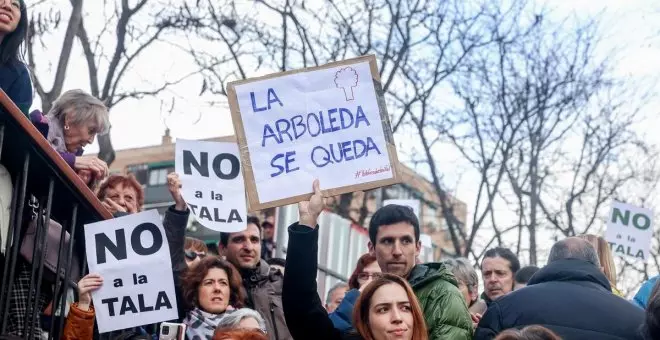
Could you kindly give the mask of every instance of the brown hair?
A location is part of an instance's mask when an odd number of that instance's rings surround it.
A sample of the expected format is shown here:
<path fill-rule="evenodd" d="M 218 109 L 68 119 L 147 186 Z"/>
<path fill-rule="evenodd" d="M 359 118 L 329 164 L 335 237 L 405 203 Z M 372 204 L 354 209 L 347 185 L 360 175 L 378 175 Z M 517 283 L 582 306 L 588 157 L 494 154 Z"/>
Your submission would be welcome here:
<path fill-rule="evenodd" d="M 266 335 L 259 331 L 255 330 L 237 329 L 226 328 L 222 329 L 216 329 L 212 340 L 266 340 L 268 339 Z"/>
<path fill-rule="evenodd" d="M 358 260 L 355 268 L 353 272 L 348 281 L 349 289 L 359 289 L 360 287 L 358 279 L 358 275 L 363 272 L 364 268 L 376 261 L 376 256 L 370 253 L 366 253 L 361 256 Z"/>
<path fill-rule="evenodd" d="M 141 211 L 144 203 L 144 191 L 142 187 L 132 174 L 126 175 L 112 175 L 107 178 L 100 186 L 97 192 L 97 197 L 100 201 L 105 200 L 106 192 L 109 188 L 113 188 L 120 184 L 121 184 L 125 187 L 132 187 L 136 192 L 136 200 L 138 204 L 138 211 Z"/>
<path fill-rule="evenodd" d="M 227 274 L 230 288 L 230 294 L 229 305 L 235 308 L 242 308 L 245 303 L 246 293 L 242 285 L 242 280 L 239 271 L 231 264 L 227 261 L 217 256 L 210 256 L 203 259 L 193 268 L 186 270 L 182 276 L 182 281 L 183 299 L 188 305 L 187 307 L 191 309 L 199 306 L 198 294 L 199 288 L 204 278 L 212 268 L 216 268 L 224 270 Z"/>
<path fill-rule="evenodd" d="M 206 244 L 201 240 L 196 238 L 190 237 L 186 237 L 185 240 L 184 246 L 184 250 L 187 250 L 192 249 L 193 251 L 200 252 L 208 253 L 208 248 Z"/>
<path fill-rule="evenodd" d="M 494 340 L 562 340 L 559 336 L 550 330 L 544 327 L 537 325 L 533 325 L 525 327 L 521 330 L 515 329 L 509 329 L 504 331 L 497 336 Z"/>
<path fill-rule="evenodd" d="M 376 291 L 384 285 L 393 284 L 401 286 L 405 291 L 411 306 L 411 310 L 413 318 L 412 340 L 428 340 L 427 329 L 422 311 L 415 295 L 410 286 L 405 280 L 398 276 L 384 273 L 381 277 L 375 279 L 365 287 L 364 291 L 360 295 L 354 307 L 353 314 L 353 324 L 357 331 L 364 340 L 375 340 L 370 328 L 369 319 L 369 312 L 371 300 Z"/>
<path fill-rule="evenodd" d="M 607 241 L 602 237 L 591 234 L 584 234 L 578 236 L 578 237 L 587 241 L 593 245 L 598 255 L 600 265 L 603 269 L 604 274 L 610 282 L 611 286 L 616 287 L 617 283 L 616 276 L 616 269 L 613 256 L 609 245 Z"/>

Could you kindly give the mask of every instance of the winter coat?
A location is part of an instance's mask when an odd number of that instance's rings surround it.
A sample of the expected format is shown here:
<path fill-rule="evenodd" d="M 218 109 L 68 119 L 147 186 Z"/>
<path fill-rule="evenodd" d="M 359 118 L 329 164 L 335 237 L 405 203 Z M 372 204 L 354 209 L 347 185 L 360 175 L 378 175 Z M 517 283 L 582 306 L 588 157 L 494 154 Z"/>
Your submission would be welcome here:
<path fill-rule="evenodd" d="M 502 331 L 511 328 L 522 328 L 529 325 L 539 325 L 552 330 L 565 340 L 582 339 L 617 340 L 628 340 L 641 339 L 639 329 L 644 321 L 644 314 L 642 310 L 622 298 L 612 294 L 610 284 L 598 267 L 588 262 L 576 259 L 557 260 L 540 269 L 530 280 L 527 287 L 517 290 L 499 298 L 491 303 L 481 320 L 475 333 L 475 340 L 493 339 Z"/>
<path fill-rule="evenodd" d="M 468 340 L 472 339 L 473 330 L 471 317 L 463 296 L 459 290 L 457 282 L 452 273 L 441 263 L 429 263 L 416 265 L 409 274 L 408 281 L 416 295 L 424 314 L 430 340 L 450 339 L 455 340 L 463 339 Z"/>
<path fill-rule="evenodd" d="M 243 284 L 247 293 L 247 307 L 256 310 L 264 317 L 268 334 L 270 340 L 293 340 L 286 323 L 282 306 L 282 297 L 283 275 L 279 270 L 271 269 L 269 265 L 262 259 L 255 269 L 247 270 L 241 270 Z"/>
<path fill-rule="evenodd" d="M 634 297 L 632 301 L 634 304 L 643 309 L 645 309 L 647 305 L 652 291 L 657 281 L 660 276 L 656 276 L 643 283 L 639 290 Z"/>
<path fill-rule="evenodd" d="M 60 155 L 71 168 L 74 168 L 75 164 L 75 160 L 77 156 L 81 156 L 83 153 L 83 149 L 81 148 L 74 153 L 68 152 L 64 143 L 64 138 L 61 123 L 51 117 L 47 117 L 37 110 L 36 110 L 29 114 L 32 123 L 50 143 L 51 145 Z"/>
<path fill-rule="evenodd" d="M 288 228 L 289 236 L 282 297 L 285 318 L 290 332 L 294 339 L 335 340 L 362 339 L 352 330 L 343 332 L 335 328 L 326 311 L 318 294 L 316 280 L 318 268 L 318 226 L 314 229 L 295 223 Z"/>
<path fill-rule="evenodd" d="M 29 72 L 25 64 L 18 61 L 0 64 L 0 87 L 25 115 L 28 113 L 33 101 L 33 90 Z"/>
<path fill-rule="evenodd" d="M 66 319 L 62 340 L 91 340 L 93 336 L 94 330 L 95 314 L 94 309 L 91 305 L 88 311 L 84 311 L 78 307 L 78 303 L 73 303 L 70 307 L 69 313 Z"/>
<path fill-rule="evenodd" d="M 352 289 L 346 292 L 341 302 L 334 312 L 330 313 L 329 316 L 335 328 L 341 331 L 349 331 L 353 328 L 352 323 L 353 308 L 361 292 L 357 289 Z"/>

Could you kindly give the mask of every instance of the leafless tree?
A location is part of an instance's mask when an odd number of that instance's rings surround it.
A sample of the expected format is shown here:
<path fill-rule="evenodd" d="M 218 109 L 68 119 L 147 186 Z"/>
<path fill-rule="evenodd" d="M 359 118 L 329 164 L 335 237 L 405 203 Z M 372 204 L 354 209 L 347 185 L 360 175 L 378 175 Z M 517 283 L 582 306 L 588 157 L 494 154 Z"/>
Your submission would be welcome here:
<path fill-rule="evenodd" d="M 45 41 L 52 41 L 51 36 L 59 27 L 63 10 L 59 9 L 59 3 L 53 0 L 44 2 L 32 10 L 28 40 L 28 58 L 36 91 L 41 99 L 43 112 L 47 112 L 56 98 L 60 95 L 63 90 L 76 39 L 79 42 L 88 71 L 88 78 L 91 94 L 104 101 L 110 108 L 127 99 L 137 99 L 158 94 L 169 86 L 179 82 L 188 76 L 154 85 L 147 88 L 137 88 L 124 84 L 124 80 L 144 52 L 153 46 L 167 34 L 183 27 L 185 23 L 178 20 L 178 16 L 167 16 L 165 9 L 174 5 L 166 0 L 140 0 L 132 4 L 127 0 L 121 0 L 99 3 L 88 3 L 94 11 L 94 17 L 103 19 L 102 28 L 90 36 L 83 15 L 83 0 L 70 0 L 71 8 L 57 66 L 53 69 L 55 76 L 51 90 L 44 88 L 46 74 L 37 66 L 51 62 L 40 56 L 40 52 L 47 49 Z M 109 134 L 99 137 L 99 157 L 109 164 L 114 160 L 114 150 Z"/>

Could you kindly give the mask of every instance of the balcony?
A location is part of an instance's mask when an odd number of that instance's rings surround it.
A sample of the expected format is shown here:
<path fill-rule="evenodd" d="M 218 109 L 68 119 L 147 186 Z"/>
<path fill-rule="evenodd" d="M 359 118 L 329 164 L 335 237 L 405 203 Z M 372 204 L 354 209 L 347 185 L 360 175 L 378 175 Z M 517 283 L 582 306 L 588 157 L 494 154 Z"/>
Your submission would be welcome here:
<path fill-rule="evenodd" d="M 14 287 L 14 281 L 20 245 L 24 238 L 27 224 L 34 211 L 29 202 L 33 196 L 39 204 L 38 215 L 45 218 L 38 218 L 34 250 L 32 256 L 30 288 L 28 292 L 26 318 L 29 322 L 24 337 L 30 339 L 39 337 L 39 334 L 33 334 L 34 320 L 40 317 L 41 311 L 36 308 L 41 285 L 37 283 L 44 281 L 44 270 L 46 235 L 50 219 L 59 222 L 62 226 L 60 240 L 64 239 L 64 231 L 68 232 L 72 241 L 65 247 L 66 242 L 60 242 L 56 273 L 60 273 L 54 284 L 54 301 L 58 301 L 59 314 L 64 316 L 65 300 L 64 287 L 76 287 L 76 283 L 64 278 L 68 277 L 72 264 L 72 254 L 76 254 L 80 261 L 80 272 L 85 273 L 86 267 L 83 225 L 110 218 L 111 214 L 105 209 L 94 195 L 4 92 L 0 89 L 0 162 L 10 173 L 13 185 L 13 193 L 8 235 L 1 240 L 6 246 L 5 256 L 1 257 L 0 268 L 2 272 L 0 290 L 0 336 L 7 335 L 9 300 L 10 293 Z M 49 335 L 49 339 L 60 339 L 64 318 L 54 319 L 49 328 L 44 329 Z"/>

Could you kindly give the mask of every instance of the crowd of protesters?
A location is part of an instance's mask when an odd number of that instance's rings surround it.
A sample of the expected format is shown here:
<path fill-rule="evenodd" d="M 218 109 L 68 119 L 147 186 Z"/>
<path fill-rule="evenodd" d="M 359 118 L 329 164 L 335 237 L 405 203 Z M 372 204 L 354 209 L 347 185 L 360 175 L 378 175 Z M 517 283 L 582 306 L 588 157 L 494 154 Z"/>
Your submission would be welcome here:
<path fill-rule="evenodd" d="M 421 249 L 419 221 L 410 208 L 398 205 L 383 206 L 371 216 L 368 227 L 369 252 L 360 257 L 348 282 L 333 285 L 324 300 L 317 292 L 318 251 L 319 217 L 326 207 L 318 182 L 310 183 L 314 193 L 309 200 L 298 203 L 299 221 L 288 227 L 287 260 L 274 257 L 276 222 L 249 217 L 244 231 L 221 234 L 212 247 L 197 239 L 185 236 L 190 212 L 180 192 L 181 183 L 176 172 L 167 176 L 168 188 L 175 204 L 166 210 L 163 222 L 170 251 L 179 318 L 171 321 L 186 324 L 185 338 L 191 340 L 216 339 L 300 339 L 361 339 L 365 340 L 486 339 L 660 339 L 660 287 L 656 277 L 645 283 L 632 301 L 625 300 L 617 289 L 614 263 L 609 246 L 602 237 L 587 235 L 560 240 L 552 246 L 547 263 L 542 267 L 522 267 L 516 255 L 508 249 L 499 247 L 488 249 L 478 265 L 464 258 L 454 258 L 435 263 L 419 263 L 418 257 Z M 65 91 L 53 104 L 49 112 L 28 112 L 33 100 L 29 73 L 19 54 L 28 25 L 24 0 L 0 0 L 0 86 L 86 184 L 95 191 L 103 206 L 116 217 L 141 212 L 144 201 L 143 187 L 130 175 L 108 175 L 108 165 L 98 158 L 83 155 L 83 148 L 92 143 L 96 135 L 105 133 L 109 130 L 108 110 L 102 101 L 80 90 Z M 76 292 L 68 292 L 63 338 L 69 340 L 89 340 L 99 338 L 91 293 L 104 285 L 104 278 L 95 272 L 79 277 Z M 18 260 L 10 300 L 8 333 L 18 338 L 47 334 L 39 318 L 34 325 L 26 318 L 28 290 L 36 288 L 29 276 L 31 258 L 22 257 Z M 10 198 L 13 183 L 0 164 L 0 241 L 7 237 L 7 190 Z M 158 326 L 146 325 L 111 334 L 113 339 L 158 339 Z M 45 278 L 36 300 L 37 308 L 46 316 L 58 307 L 54 300 L 52 283 Z M 479 293 L 480 277 L 485 290 Z"/>

